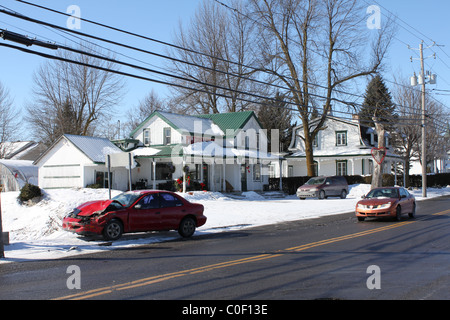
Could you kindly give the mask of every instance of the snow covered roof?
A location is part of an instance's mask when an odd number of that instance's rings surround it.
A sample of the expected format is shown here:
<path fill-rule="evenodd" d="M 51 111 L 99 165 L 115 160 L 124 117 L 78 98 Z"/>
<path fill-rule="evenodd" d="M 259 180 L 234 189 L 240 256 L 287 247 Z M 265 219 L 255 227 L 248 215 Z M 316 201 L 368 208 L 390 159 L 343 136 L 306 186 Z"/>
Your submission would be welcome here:
<path fill-rule="evenodd" d="M 33 161 L 21 160 L 8 160 L 0 159 L 0 167 L 4 165 L 10 173 L 17 181 L 17 182 L 21 188 L 27 182 L 37 185 L 38 183 L 38 166 L 33 165 Z M 0 172 L 5 173 L 1 169 Z"/>
<path fill-rule="evenodd" d="M 66 134 L 63 136 L 67 139 L 72 143 L 91 160 L 96 163 L 105 163 L 105 156 L 109 154 L 122 153 L 123 151 L 115 145 L 109 140 L 105 138 L 92 137 Z"/>
<path fill-rule="evenodd" d="M 36 164 L 62 139 L 65 139 L 69 141 L 92 161 L 95 163 L 105 163 L 106 155 L 117 153 L 123 153 L 123 151 L 106 138 L 101 138 L 95 137 L 74 135 L 68 134 L 64 134 L 33 163 Z"/>
<path fill-rule="evenodd" d="M 199 142 L 191 144 L 187 146 L 176 145 L 152 147 L 142 147 L 138 148 L 133 151 L 134 156 L 139 157 L 146 157 L 153 158 L 176 156 L 186 155 L 189 156 L 198 156 L 211 158 L 215 157 L 220 158 L 238 158 L 238 157 L 269 160 L 277 160 L 281 157 L 272 154 L 255 150 L 251 150 L 231 148 L 225 148 L 212 141 L 207 142 Z"/>
<path fill-rule="evenodd" d="M 224 148 L 220 146 L 214 142 L 199 142 L 187 146 L 183 148 L 183 153 L 187 155 L 199 156 L 208 157 L 218 157 L 235 158 L 239 157 L 248 158 L 270 160 L 277 160 L 281 157 L 268 153 L 255 150 L 251 150 L 236 148 Z"/>

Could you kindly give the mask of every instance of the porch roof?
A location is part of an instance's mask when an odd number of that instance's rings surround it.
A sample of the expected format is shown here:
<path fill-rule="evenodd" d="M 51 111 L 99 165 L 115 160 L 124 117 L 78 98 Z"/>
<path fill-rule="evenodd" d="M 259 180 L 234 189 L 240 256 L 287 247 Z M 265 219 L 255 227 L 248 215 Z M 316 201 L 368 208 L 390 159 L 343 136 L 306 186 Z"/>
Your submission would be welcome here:
<path fill-rule="evenodd" d="M 247 158 L 269 160 L 278 160 L 283 157 L 269 153 L 254 150 L 250 150 L 230 148 L 224 148 L 213 142 L 199 142 L 187 146 L 179 145 L 181 144 L 163 146 L 141 147 L 138 148 L 133 151 L 135 157 L 140 158 L 158 158 L 177 157 L 188 156 L 212 158 Z"/>

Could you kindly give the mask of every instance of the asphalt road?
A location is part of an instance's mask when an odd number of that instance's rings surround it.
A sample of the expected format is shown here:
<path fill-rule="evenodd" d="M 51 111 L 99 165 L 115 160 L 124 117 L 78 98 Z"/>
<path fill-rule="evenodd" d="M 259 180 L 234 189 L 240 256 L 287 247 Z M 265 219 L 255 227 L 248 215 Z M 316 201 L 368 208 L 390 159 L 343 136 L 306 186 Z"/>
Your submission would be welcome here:
<path fill-rule="evenodd" d="M 262 301 L 275 300 L 354 299 L 380 300 L 401 299 L 450 299 L 450 196 L 418 202 L 416 219 L 410 219 L 406 216 L 399 222 L 388 220 L 368 220 L 359 223 L 352 213 L 254 228 L 241 231 L 207 235 L 133 248 L 117 250 L 105 253 L 78 256 L 68 259 L 18 263 L 0 264 L 0 300 L 20 299 L 131 299 L 184 300 L 255 300 Z"/>

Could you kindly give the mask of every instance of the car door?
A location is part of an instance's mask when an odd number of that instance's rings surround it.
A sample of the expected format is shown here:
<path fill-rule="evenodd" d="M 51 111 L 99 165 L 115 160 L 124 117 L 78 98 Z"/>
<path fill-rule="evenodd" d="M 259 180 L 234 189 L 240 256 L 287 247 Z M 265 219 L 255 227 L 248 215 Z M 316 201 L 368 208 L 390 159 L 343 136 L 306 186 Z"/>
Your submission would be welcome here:
<path fill-rule="evenodd" d="M 180 223 L 183 218 L 187 213 L 186 211 L 186 207 L 182 201 L 178 199 L 176 195 L 169 193 L 165 192 L 161 192 L 160 195 L 161 217 L 161 230 L 166 230 L 177 229 Z"/>
<path fill-rule="evenodd" d="M 399 189 L 401 200 L 400 202 L 403 209 L 403 212 L 412 212 L 413 208 L 413 200 L 409 193 L 404 189 L 402 188 Z"/>
<path fill-rule="evenodd" d="M 326 178 L 323 184 L 323 189 L 325 192 L 326 196 L 330 196 L 333 195 L 332 185 L 331 178 L 327 177 L 329 178 Z"/>
<path fill-rule="evenodd" d="M 161 211 L 158 193 L 152 193 L 146 195 L 139 200 L 129 211 L 129 221 L 130 231 L 145 231 L 158 230 L 160 229 Z"/>

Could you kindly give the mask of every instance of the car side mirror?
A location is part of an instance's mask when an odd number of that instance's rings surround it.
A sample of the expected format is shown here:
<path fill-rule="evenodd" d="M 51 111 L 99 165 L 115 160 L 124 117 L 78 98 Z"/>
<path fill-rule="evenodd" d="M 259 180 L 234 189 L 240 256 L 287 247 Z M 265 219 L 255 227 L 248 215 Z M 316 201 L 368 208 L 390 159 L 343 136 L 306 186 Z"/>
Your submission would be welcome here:
<path fill-rule="evenodd" d="M 400 199 L 401 198 L 406 198 L 406 195 L 401 195 Z"/>
<path fill-rule="evenodd" d="M 361 195 L 361 199 L 364 199 L 365 197 L 365 195 Z"/>

